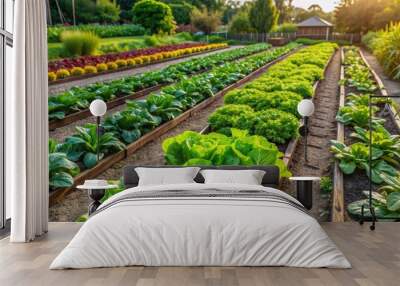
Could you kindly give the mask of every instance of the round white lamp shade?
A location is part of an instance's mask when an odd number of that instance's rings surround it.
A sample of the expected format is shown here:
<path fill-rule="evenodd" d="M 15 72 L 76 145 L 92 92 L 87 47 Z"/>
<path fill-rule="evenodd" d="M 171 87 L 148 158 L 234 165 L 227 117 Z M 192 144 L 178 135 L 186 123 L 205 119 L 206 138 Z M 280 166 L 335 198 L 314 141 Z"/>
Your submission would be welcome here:
<path fill-rule="evenodd" d="M 297 109 L 299 113 L 302 117 L 307 117 L 311 116 L 314 112 L 315 108 L 313 103 L 311 100 L 307 99 L 304 99 L 298 104 Z"/>
<path fill-rule="evenodd" d="M 89 108 L 92 115 L 98 117 L 102 116 L 106 113 L 107 109 L 107 105 L 106 104 L 103 100 L 97 99 L 93 101 L 92 101 Z"/>

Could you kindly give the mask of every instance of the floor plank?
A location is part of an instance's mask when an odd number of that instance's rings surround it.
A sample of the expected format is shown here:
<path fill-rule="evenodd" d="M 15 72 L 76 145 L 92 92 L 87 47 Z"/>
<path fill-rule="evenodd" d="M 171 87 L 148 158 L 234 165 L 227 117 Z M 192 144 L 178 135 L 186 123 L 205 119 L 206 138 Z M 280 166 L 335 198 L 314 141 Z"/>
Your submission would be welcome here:
<path fill-rule="evenodd" d="M 61 286 L 83 285 L 88 286 L 112 285 L 157 286 L 265 286 L 269 285 L 278 286 L 314 286 L 325 285 L 332 286 L 336 285 L 357 286 L 399 286 L 398 272 L 400 274 L 400 223 L 378 223 L 376 232 L 372 232 L 368 229 L 368 225 L 360 226 L 354 222 L 340 224 L 324 223 L 322 225 L 332 239 L 344 253 L 353 265 L 352 269 L 345 270 L 339 269 L 316 269 L 272 267 L 135 267 L 100 269 L 49 271 L 48 267 L 50 263 L 80 228 L 80 223 L 51 223 L 48 234 L 29 244 L 10 244 L 7 238 L 0 240 L 0 286 L 17 286 L 21 285 L 38 286 L 54 285 Z"/>

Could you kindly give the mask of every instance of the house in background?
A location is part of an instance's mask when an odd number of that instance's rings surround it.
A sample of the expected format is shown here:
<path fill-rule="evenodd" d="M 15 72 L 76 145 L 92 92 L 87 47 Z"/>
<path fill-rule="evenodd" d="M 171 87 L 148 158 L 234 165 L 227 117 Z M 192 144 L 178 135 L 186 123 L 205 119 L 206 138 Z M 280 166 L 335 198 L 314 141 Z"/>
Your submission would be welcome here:
<path fill-rule="evenodd" d="M 324 39 L 329 40 L 329 37 L 333 30 L 333 24 L 319 17 L 315 16 L 301 22 L 301 23 L 297 24 L 298 29 L 297 32 L 297 37 L 304 37 L 313 38 Z"/>

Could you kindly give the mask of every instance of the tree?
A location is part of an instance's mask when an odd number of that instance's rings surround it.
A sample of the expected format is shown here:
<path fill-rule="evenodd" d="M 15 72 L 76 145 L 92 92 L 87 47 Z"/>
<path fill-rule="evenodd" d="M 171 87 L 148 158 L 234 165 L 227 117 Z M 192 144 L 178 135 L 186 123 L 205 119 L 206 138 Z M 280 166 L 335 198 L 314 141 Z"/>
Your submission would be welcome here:
<path fill-rule="evenodd" d="M 257 32 L 262 33 L 268 33 L 276 24 L 279 16 L 279 12 L 277 10 L 275 5 L 272 0 L 256 0 L 252 6 L 250 10 L 249 16 L 250 18 L 250 22 L 252 26 Z"/>
<path fill-rule="evenodd" d="M 132 10 L 133 12 L 133 21 L 138 24 L 149 30 L 152 34 L 163 33 L 167 33 L 169 34 L 175 32 L 176 25 L 173 17 L 171 8 L 167 4 L 153 0 L 141 0 L 135 4 Z"/>
<path fill-rule="evenodd" d="M 241 11 L 234 16 L 229 24 L 229 32 L 235 34 L 249 33 L 254 32 L 254 30 L 251 25 L 249 18 L 248 12 L 246 11 Z"/>
<path fill-rule="evenodd" d="M 192 12 L 194 8 L 195 7 L 185 2 L 181 2 L 183 3 L 173 3 L 168 5 L 171 7 L 174 18 L 177 24 L 189 24 L 190 22 L 190 17 Z"/>
<path fill-rule="evenodd" d="M 96 6 L 96 13 L 99 22 L 104 24 L 117 22 L 120 18 L 119 16 L 121 11 L 120 10 L 119 6 L 114 2 L 110 2 L 109 0 L 98 0 Z"/>
<path fill-rule="evenodd" d="M 375 30 L 383 28 L 391 22 L 398 22 L 400 19 L 400 2 L 397 0 L 342 0 L 339 6 L 336 8 L 335 13 L 337 29 L 342 32 L 359 33 L 363 34 L 371 30 Z"/>
<path fill-rule="evenodd" d="M 191 18 L 191 22 L 196 28 L 205 33 L 208 34 L 216 30 L 221 23 L 221 16 L 219 12 L 211 11 L 210 11 L 206 9 L 201 10 L 195 9 L 192 13 Z"/>

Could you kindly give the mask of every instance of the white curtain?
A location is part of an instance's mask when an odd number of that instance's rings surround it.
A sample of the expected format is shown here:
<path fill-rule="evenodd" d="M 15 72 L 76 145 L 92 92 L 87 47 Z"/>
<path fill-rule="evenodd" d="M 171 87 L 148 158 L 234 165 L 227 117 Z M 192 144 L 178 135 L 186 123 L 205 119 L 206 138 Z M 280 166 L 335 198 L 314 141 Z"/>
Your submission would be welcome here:
<path fill-rule="evenodd" d="M 47 104 L 48 92 L 47 69 L 47 40 L 46 13 L 45 0 L 16 0 L 15 4 L 14 33 L 14 49 L 13 94 L 6 96 L 6 187 L 11 189 L 11 233 L 10 242 L 27 242 L 32 240 L 46 232 L 48 228 L 48 115 Z"/>

